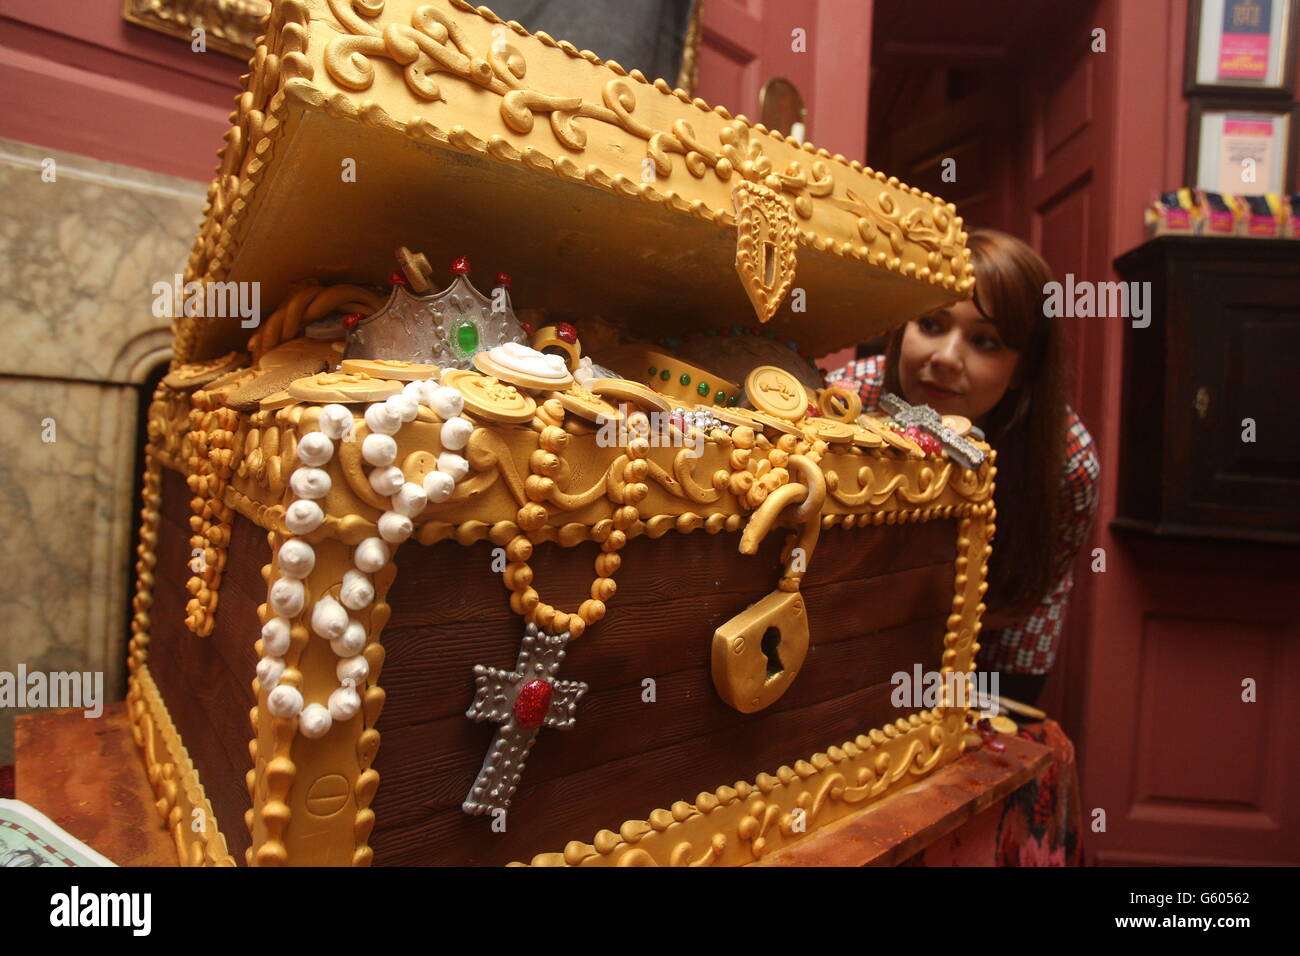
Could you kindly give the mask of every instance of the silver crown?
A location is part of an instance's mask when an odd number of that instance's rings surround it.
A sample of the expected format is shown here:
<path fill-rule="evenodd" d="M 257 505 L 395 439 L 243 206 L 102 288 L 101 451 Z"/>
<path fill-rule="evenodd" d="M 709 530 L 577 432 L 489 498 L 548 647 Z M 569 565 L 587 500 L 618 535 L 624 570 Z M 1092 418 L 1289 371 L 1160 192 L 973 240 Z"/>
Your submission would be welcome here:
<path fill-rule="evenodd" d="M 441 292 L 432 292 L 429 285 L 428 264 L 423 255 L 413 256 L 403 248 L 397 254 L 409 285 L 395 284 L 385 305 L 368 317 L 361 319 L 349 333 L 344 358 L 397 360 L 466 369 L 471 368 L 474 354 L 510 342 L 528 345 L 528 338 L 512 311 L 507 276 L 496 286 L 491 297 L 483 295 L 468 279 L 469 263 L 463 256 L 453 264 L 454 280 Z"/>

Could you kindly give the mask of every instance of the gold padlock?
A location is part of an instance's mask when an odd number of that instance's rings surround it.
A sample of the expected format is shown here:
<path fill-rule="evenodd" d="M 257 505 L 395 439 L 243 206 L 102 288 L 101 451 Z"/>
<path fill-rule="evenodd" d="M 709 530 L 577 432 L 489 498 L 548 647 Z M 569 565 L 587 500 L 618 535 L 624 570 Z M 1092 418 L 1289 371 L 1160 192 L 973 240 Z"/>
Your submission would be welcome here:
<path fill-rule="evenodd" d="M 795 680 L 805 660 L 809 644 L 809 630 L 806 606 L 800 592 L 774 591 L 725 623 L 715 631 L 712 644 L 712 677 L 719 696 L 728 704 L 742 713 L 753 713 L 768 707 L 782 696 Z"/>

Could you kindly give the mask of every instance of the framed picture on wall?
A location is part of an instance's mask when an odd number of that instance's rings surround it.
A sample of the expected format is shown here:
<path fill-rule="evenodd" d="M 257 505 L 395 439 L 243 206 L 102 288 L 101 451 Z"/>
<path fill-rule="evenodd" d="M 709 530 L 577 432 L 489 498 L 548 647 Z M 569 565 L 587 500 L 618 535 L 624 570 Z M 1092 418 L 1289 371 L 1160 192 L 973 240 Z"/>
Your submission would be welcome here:
<path fill-rule="evenodd" d="M 1248 105 L 1236 100 L 1213 100 L 1193 99 L 1189 105 L 1185 175 L 1188 184 L 1209 191 L 1232 195 L 1294 192 L 1300 189 L 1300 153 L 1297 149 L 1296 127 L 1300 120 L 1300 104 Z"/>
<path fill-rule="evenodd" d="M 1297 34 L 1300 30 L 1300 0 L 1190 0 L 1185 64 L 1185 89 L 1188 94 L 1232 95 L 1236 94 L 1267 95 L 1290 100 L 1295 92 Z"/>

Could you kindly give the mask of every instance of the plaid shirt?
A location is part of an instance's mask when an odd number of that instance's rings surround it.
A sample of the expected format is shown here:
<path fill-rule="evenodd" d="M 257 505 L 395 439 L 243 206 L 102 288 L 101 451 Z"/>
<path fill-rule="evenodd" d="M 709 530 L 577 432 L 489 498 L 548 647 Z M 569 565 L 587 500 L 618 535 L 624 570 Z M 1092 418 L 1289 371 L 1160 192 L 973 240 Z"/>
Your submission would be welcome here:
<path fill-rule="evenodd" d="M 1060 513 L 1061 536 L 1056 551 L 1056 584 L 1030 613 L 1012 627 L 981 631 L 982 666 L 1011 673 L 1046 674 L 1051 668 L 1056 657 L 1070 593 L 1074 583 L 1072 567 L 1076 555 L 1087 536 L 1097 505 L 1097 485 L 1100 469 L 1092 438 L 1075 412 L 1066 406 L 1067 427 L 1065 461 L 1061 482 Z M 839 382 L 856 387 L 865 411 L 877 410 L 883 387 L 885 355 L 873 355 L 850 363 L 826 375 L 827 383 Z"/>

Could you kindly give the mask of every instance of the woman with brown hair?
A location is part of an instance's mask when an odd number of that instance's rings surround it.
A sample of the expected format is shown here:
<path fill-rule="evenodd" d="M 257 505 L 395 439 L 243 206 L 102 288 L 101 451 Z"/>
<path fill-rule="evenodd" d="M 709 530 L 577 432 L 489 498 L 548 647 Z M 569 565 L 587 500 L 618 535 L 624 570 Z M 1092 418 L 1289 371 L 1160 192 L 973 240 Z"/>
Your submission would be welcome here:
<path fill-rule="evenodd" d="M 857 389 L 866 411 L 875 410 L 882 392 L 898 393 L 910 403 L 929 405 L 940 413 L 966 416 L 997 451 L 996 530 L 977 667 L 998 672 L 1003 695 L 1029 703 L 1036 701 L 1055 658 L 1073 580 L 1071 564 L 1089 529 L 1096 506 L 1099 467 L 1091 436 L 1066 401 L 1060 321 L 1044 315 L 1044 289 L 1053 279 L 1050 268 L 1031 247 L 1012 237 L 992 230 L 973 230 L 968 237 L 976 279 L 974 297 L 919 317 L 889 335 L 885 354 L 863 357 L 828 375 L 828 382 Z"/>

